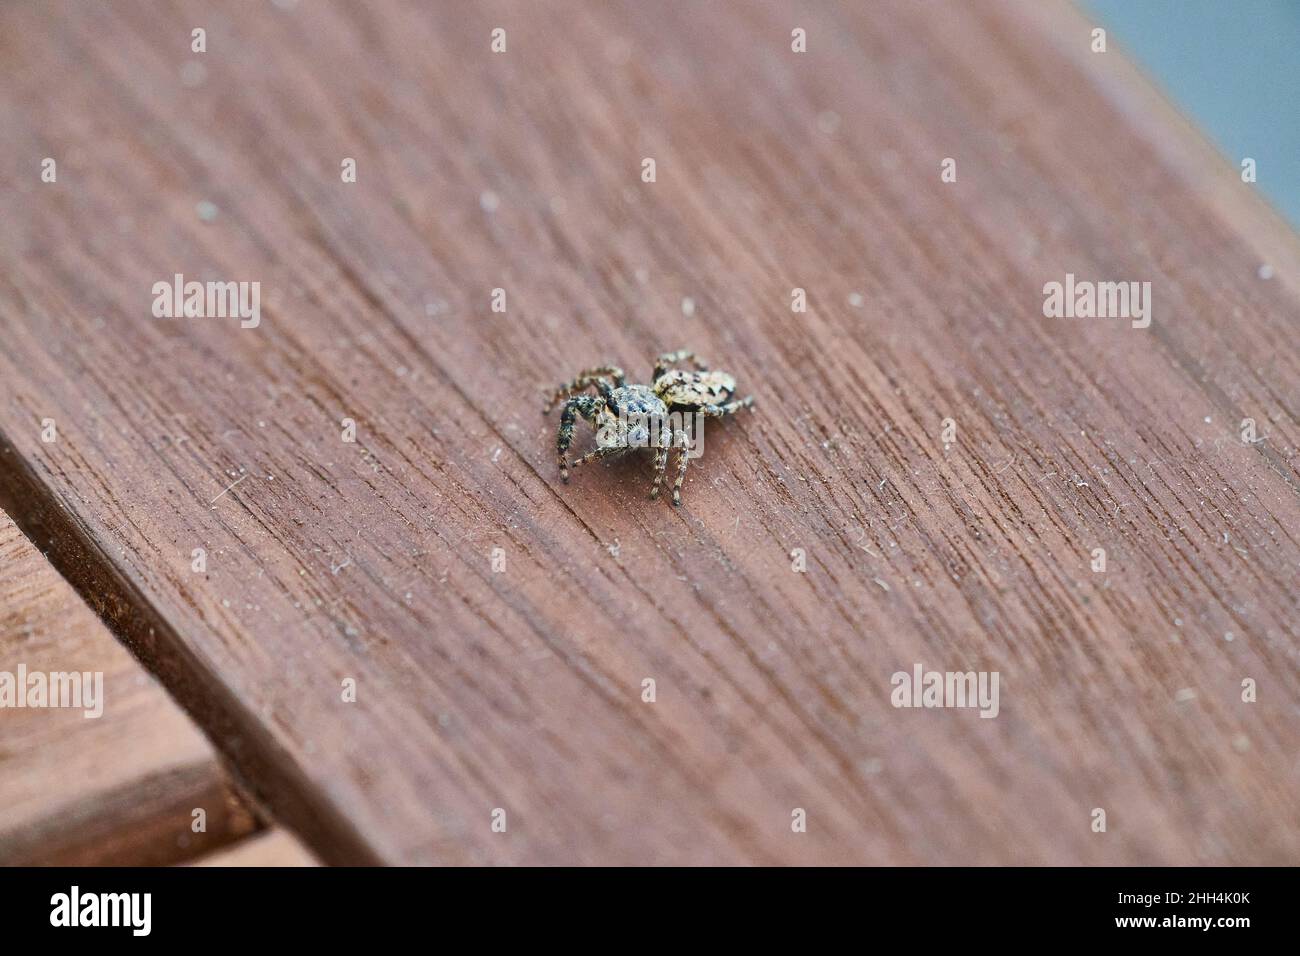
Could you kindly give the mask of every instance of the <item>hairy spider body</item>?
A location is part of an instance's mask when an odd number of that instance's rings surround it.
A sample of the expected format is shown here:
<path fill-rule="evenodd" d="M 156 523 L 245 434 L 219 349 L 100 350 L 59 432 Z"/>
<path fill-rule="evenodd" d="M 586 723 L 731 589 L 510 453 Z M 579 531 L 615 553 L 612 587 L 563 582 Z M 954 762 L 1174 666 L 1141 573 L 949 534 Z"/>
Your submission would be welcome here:
<path fill-rule="evenodd" d="M 670 449 L 678 448 L 678 469 L 673 491 L 673 505 L 680 505 L 680 492 L 689 459 L 690 442 L 685 432 L 674 427 L 677 412 L 719 417 L 753 405 L 753 397 L 734 400 L 735 378 L 725 372 L 708 369 L 703 361 L 690 352 L 680 351 L 661 355 L 655 363 L 651 385 L 626 385 L 623 370 L 615 366 L 601 366 L 585 370 L 553 393 L 543 410 L 547 414 L 560 400 L 565 400 L 556 439 L 561 480 L 568 481 L 570 464 L 568 454 L 576 421 L 580 416 L 596 430 L 596 449 L 573 462 L 572 467 L 640 448 L 653 447 L 655 476 L 650 497 L 658 497 Z M 693 372 L 669 368 L 675 363 L 690 360 L 694 365 Z M 583 394 L 588 387 L 595 387 L 598 394 Z"/>
<path fill-rule="evenodd" d="M 612 403 L 606 403 L 597 414 L 593 423 L 596 429 L 598 448 L 628 448 L 647 447 L 651 439 L 651 431 L 660 423 L 667 421 L 669 409 L 665 402 L 648 387 L 641 385 L 629 385 L 611 390 Z"/>

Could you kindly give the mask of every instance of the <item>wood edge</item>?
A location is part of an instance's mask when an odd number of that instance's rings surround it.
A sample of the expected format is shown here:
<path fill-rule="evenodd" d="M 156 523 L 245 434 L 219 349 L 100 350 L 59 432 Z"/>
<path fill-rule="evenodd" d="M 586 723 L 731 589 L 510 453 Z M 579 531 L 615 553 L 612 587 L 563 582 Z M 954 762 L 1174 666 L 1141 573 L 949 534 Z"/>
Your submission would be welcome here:
<path fill-rule="evenodd" d="M 257 831 L 259 824 L 252 810 L 236 793 L 218 763 L 206 761 L 134 780 L 107 794 L 98 793 L 35 826 L 0 837 L 0 866 L 157 866 L 177 863 L 231 844 Z M 196 807 L 207 809 L 206 828 L 201 834 L 192 831 L 192 811 Z M 63 824 L 70 818 L 80 822 L 71 840 L 62 835 Z M 143 794 L 162 794 L 162 799 L 153 802 Z M 121 811 L 105 815 L 105 806 Z"/>
<path fill-rule="evenodd" d="M 124 575 L 95 540 L 92 531 L 80 523 L 6 436 L 0 431 L 0 507 L 125 646 L 159 682 L 206 736 L 223 759 L 236 784 L 274 817 L 296 830 L 320 859 L 332 865 L 378 865 L 381 857 L 349 818 L 316 789 L 299 767 L 266 735 L 255 715 L 193 654 L 161 611 L 147 599 L 137 584 Z"/>
<path fill-rule="evenodd" d="M 184 864 L 195 867 L 267 867 L 280 868 L 321 866 L 320 861 L 290 832 L 280 827 L 273 827 L 257 833 L 212 853 Z"/>

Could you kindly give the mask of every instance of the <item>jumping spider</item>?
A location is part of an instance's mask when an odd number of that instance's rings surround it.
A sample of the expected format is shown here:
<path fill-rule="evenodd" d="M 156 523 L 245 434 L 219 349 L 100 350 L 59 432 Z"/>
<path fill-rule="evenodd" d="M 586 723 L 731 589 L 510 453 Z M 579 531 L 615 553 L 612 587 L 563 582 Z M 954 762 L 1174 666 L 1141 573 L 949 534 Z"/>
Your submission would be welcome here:
<path fill-rule="evenodd" d="M 724 416 L 753 405 L 753 397 L 734 400 L 735 379 L 725 371 L 709 371 L 704 361 L 686 350 L 660 355 L 655 364 L 650 385 L 626 384 L 623 370 L 613 366 L 599 366 L 582 371 L 574 380 L 559 387 L 544 405 L 544 415 L 566 397 L 557 434 L 557 448 L 561 478 L 567 483 L 570 465 L 568 456 L 576 416 L 582 416 L 597 432 L 597 448 L 573 462 L 573 467 L 643 447 L 655 447 L 654 476 L 650 497 L 658 498 L 671 447 L 679 450 L 677 474 L 673 490 L 673 505 L 681 505 L 680 490 L 687 470 L 689 439 L 684 431 L 673 428 L 673 413 L 697 414 L 709 417 Z M 690 360 L 695 371 L 671 370 L 671 365 Z M 577 394 L 594 385 L 598 394 Z"/>

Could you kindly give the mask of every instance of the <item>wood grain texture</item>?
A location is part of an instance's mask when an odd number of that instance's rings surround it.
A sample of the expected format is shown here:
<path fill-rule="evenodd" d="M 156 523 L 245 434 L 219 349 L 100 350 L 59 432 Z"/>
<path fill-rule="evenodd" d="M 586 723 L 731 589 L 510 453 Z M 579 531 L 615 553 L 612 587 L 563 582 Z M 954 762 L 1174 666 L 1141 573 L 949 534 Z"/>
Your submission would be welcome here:
<path fill-rule="evenodd" d="M 319 866 L 318 862 L 306 848 L 288 832 L 275 826 L 226 848 L 215 852 L 196 861 L 192 865 L 210 867 L 304 867 Z"/>
<path fill-rule="evenodd" d="M 68 575 L 185 703 L 271 807 L 330 863 L 1300 863 L 1297 426 L 1300 246 L 1117 53 L 1090 55 L 1087 23 L 1062 4 L 1022 1 L 936 4 L 423 4 L 266 6 L 15 4 L 0 9 L 4 175 L 0 197 L 0 492 Z M 649 500 L 644 456 L 557 479 L 542 394 L 584 366 L 612 360 L 641 377 L 658 350 L 690 346 L 736 374 L 757 408 L 711 428 L 678 510 Z M 889 677 L 914 666 L 1001 673 L 1001 714 L 894 709 Z M 1152 282 L 1155 322 L 1044 319 L 1042 287 L 1065 277 Z M 262 321 L 151 318 L 151 284 L 174 276 L 262 282 Z M 58 183 L 38 182 L 43 156 L 59 157 Z M 190 29 L 208 29 L 208 53 L 189 54 Z M 790 52 L 793 27 L 808 30 L 809 53 Z M 189 571 L 192 548 L 209 551 L 208 573 Z M 808 290 L 808 313 L 791 313 L 792 288 Z M 507 29 L 508 52 L 489 52 L 495 26 Z M 939 181 L 943 158 L 957 159 L 958 182 Z M 1108 832 L 1090 832 L 1094 807 L 1108 810 Z M 507 290 L 507 313 L 489 310 L 492 288 Z M 59 441 L 39 442 L 45 417 L 58 421 Z M 791 833 L 792 809 L 807 810 L 808 832 Z M 340 181 L 343 158 L 357 159 L 357 183 Z M 491 832 L 492 809 L 507 810 L 508 832 Z M 357 443 L 340 441 L 341 419 L 357 422 Z M 657 182 L 639 179 L 645 156 L 657 159 Z M 1242 679 L 1258 682 L 1258 702 L 1241 701 Z M 1264 440 L 1239 441 L 1248 416 Z"/>
<path fill-rule="evenodd" d="M 87 718 L 87 708 L 0 708 L 0 865 L 150 865 L 168 863 L 217 846 L 254 829 L 254 819 L 235 794 L 211 747 L 197 729 L 8 518 L 0 512 L 0 672 L 15 676 L 23 666 L 27 675 L 77 672 L 102 673 L 102 695 Z M 194 808 L 206 810 L 206 831 L 194 834 L 191 826 Z"/>

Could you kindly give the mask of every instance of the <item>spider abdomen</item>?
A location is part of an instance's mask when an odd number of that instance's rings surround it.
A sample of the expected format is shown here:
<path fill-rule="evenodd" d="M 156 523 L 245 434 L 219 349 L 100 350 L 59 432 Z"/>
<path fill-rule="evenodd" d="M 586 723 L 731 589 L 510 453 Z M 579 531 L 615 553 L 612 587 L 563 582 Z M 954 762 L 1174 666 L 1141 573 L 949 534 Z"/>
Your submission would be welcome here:
<path fill-rule="evenodd" d="M 669 406 L 700 406 L 713 405 L 726 401 L 734 393 L 736 385 L 734 377 L 724 371 L 695 371 L 673 370 L 663 374 L 654 382 L 654 392 Z"/>

